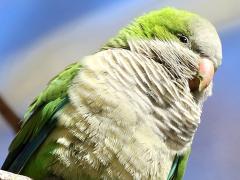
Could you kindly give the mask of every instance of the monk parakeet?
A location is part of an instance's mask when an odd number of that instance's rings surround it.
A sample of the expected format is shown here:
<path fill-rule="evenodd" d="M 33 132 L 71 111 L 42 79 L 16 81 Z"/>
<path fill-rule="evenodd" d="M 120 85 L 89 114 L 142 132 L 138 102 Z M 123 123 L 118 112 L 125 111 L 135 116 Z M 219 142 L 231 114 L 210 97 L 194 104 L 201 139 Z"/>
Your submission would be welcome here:
<path fill-rule="evenodd" d="M 96 53 L 86 57 L 71 65 L 51 80 L 47 87 L 40 94 L 29 107 L 25 115 L 22 127 L 9 147 L 9 153 L 2 169 L 21 174 L 37 179 L 133 179 L 138 180 L 143 179 L 178 180 L 182 179 L 190 151 L 194 135 L 199 124 L 203 102 L 211 93 L 213 76 L 221 63 L 222 56 L 221 43 L 214 27 L 206 20 L 193 13 L 172 8 L 166 8 L 148 13 L 136 19 L 111 39 Z"/>

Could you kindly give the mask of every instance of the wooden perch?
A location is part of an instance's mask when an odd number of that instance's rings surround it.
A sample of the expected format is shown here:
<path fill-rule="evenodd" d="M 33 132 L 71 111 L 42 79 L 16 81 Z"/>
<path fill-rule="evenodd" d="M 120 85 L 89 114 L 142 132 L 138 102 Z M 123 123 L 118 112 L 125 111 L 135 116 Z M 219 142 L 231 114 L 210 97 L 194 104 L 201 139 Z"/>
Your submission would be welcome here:
<path fill-rule="evenodd" d="M 18 132 L 20 128 L 21 123 L 20 119 L 15 113 L 4 100 L 0 95 L 0 112 L 9 125 L 12 127 L 15 132 Z"/>
<path fill-rule="evenodd" d="M 31 178 L 24 176 L 12 173 L 6 171 L 0 170 L 0 180 L 33 180 Z"/>

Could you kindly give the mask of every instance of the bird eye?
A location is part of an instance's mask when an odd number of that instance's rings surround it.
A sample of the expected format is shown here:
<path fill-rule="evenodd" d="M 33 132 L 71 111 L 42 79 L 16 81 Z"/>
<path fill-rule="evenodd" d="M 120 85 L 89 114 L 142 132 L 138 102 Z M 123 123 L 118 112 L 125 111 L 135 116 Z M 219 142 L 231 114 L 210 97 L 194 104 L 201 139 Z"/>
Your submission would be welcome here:
<path fill-rule="evenodd" d="M 188 43 L 189 41 L 189 40 L 186 36 L 182 34 L 179 34 L 177 35 L 179 39 L 182 43 Z"/>

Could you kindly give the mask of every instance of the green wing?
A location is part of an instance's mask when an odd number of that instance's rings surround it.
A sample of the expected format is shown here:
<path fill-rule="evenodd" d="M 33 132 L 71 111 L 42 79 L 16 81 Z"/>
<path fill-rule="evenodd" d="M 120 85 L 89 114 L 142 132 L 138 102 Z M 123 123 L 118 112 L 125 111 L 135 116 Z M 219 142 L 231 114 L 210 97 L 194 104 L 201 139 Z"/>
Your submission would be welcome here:
<path fill-rule="evenodd" d="M 184 155 L 176 155 L 176 156 L 172 165 L 172 167 L 168 176 L 167 180 L 182 180 L 185 172 L 186 168 L 190 153 L 191 153 L 191 150 L 187 151 Z"/>
<path fill-rule="evenodd" d="M 17 173 L 20 173 L 27 161 L 36 150 L 41 144 L 54 127 L 56 123 L 56 118 L 54 118 L 54 114 L 65 105 L 68 101 L 67 91 L 73 79 L 81 67 L 80 63 L 74 63 L 67 67 L 66 69 L 51 80 L 45 90 L 41 92 L 39 96 L 34 99 L 33 103 L 29 107 L 24 117 L 24 121 L 20 131 L 18 133 L 15 138 L 12 142 L 9 148 L 9 153 L 2 167 L 2 169 Z"/>

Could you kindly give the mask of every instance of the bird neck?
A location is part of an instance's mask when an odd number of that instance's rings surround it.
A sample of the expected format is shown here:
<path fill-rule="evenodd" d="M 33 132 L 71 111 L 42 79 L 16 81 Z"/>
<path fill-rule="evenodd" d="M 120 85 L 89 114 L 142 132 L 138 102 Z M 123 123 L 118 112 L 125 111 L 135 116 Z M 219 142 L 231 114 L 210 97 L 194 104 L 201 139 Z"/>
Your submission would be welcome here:
<path fill-rule="evenodd" d="M 85 101 L 89 103 L 88 105 L 91 111 L 109 116 L 120 116 L 121 111 L 117 112 L 113 108 L 109 113 L 109 107 L 125 106 L 128 103 L 133 115 L 129 115 L 124 111 L 127 117 L 115 121 L 115 117 L 111 119 L 117 123 L 122 123 L 126 125 L 131 122 L 128 117 L 135 119 L 134 123 L 146 123 L 147 126 L 152 128 L 152 131 L 159 136 L 159 140 L 166 143 L 169 148 L 178 151 L 183 149 L 191 144 L 192 139 L 200 121 L 201 107 L 194 99 L 189 89 L 187 78 L 191 77 L 191 74 L 179 75 L 192 71 L 186 70 L 186 65 L 190 66 L 194 68 L 193 60 L 192 65 L 188 63 L 176 65 L 170 61 L 169 66 L 177 68 L 173 75 L 165 64 L 159 62 L 155 59 L 150 58 L 151 54 L 142 54 L 144 44 L 137 46 L 138 41 L 134 43 L 130 44 L 131 50 L 116 49 L 112 49 L 100 52 L 95 55 L 85 59 L 81 62 L 84 68 L 76 79 L 76 84 L 81 84 L 81 86 L 75 89 L 74 93 L 79 92 L 79 96 L 83 96 L 86 91 Z M 167 57 L 167 53 L 172 51 L 168 49 L 173 46 L 170 42 L 161 46 L 165 48 L 161 55 L 157 54 L 157 57 L 163 58 Z M 180 52 L 182 52 L 182 58 L 194 56 L 191 52 L 185 51 L 178 47 Z M 171 53 L 170 55 L 175 61 L 179 54 Z M 152 47 L 157 46 L 153 43 Z M 74 102 L 77 98 L 73 97 Z M 107 106 L 108 109 L 102 109 Z"/>

